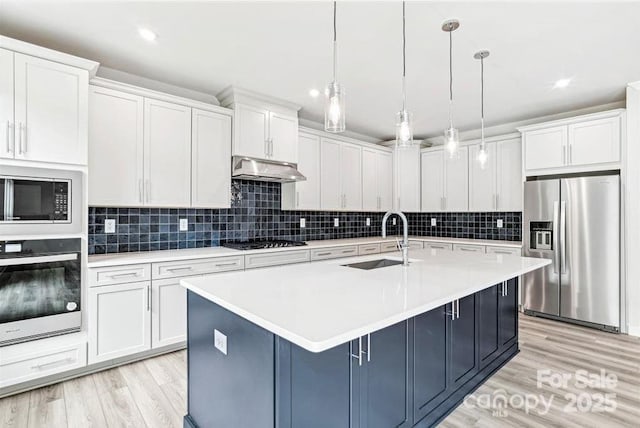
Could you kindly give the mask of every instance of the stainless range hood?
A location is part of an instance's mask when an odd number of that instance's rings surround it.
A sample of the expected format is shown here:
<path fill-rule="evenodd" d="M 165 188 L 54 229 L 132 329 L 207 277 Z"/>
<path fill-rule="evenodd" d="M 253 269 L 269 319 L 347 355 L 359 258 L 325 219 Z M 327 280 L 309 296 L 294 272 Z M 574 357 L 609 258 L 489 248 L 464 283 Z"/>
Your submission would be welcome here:
<path fill-rule="evenodd" d="M 261 181 L 278 182 L 283 183 L 301 181 L 305 181 L 306 177 L 301 174 L 297 169 L 298 164 L 250 158 L 242 156 L 232 156 L 232 177 L 238 179 Z"/>

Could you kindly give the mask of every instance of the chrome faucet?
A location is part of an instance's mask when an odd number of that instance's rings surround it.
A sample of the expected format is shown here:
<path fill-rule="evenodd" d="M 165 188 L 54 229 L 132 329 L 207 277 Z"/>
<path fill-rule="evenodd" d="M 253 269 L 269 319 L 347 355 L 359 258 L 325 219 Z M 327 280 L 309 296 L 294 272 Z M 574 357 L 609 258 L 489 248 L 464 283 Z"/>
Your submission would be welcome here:
<path fill-rule="evenodd" d="M 396 214 L 402 219 L 403 223 L 403 240 L 400 246 L 402 252 L 403 262 L 404 267 L 409 265 L 408 251 L 409 247 L 408 234 L 408 221 L 404 213 L 400 211 L 388 211 L 384 216 L 382 220 L 382 237 L 386 239 L 386 224 L 388 219 L 391 215 Z"/>

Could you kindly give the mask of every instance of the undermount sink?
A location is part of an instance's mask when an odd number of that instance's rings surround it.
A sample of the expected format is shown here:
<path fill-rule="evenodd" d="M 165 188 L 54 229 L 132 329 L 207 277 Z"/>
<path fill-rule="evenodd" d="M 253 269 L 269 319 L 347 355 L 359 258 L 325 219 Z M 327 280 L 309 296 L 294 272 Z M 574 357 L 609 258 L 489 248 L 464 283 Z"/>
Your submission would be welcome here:
<path fill-rule="evenodd" d="M 360 269 L 369 270 L 391 266 L 398 265 L 404 263 L 400 260 L 382 259 L 368 261 L 342 265 L 342 266 Z"/>

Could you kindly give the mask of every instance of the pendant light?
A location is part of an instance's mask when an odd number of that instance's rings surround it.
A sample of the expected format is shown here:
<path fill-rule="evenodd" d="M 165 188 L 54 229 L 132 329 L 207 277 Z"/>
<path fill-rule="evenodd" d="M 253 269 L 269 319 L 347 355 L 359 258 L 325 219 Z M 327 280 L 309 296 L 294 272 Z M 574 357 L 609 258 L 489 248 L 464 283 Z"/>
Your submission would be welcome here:
<path fill-rule="evenodd" d="M 346 126 L 345 113 L 345 93 L 344 89 L 337 81 L 337 55 L 336 0 L 333 3 L 333 81 L 327 85 L 325 92 L 325 131 L 333 133 L 339 133 L 345 131 Z"/>
<path fill-rule="evenodd" d="M 451 157 L 452 157 L 457 153 L 459 145 L 459 132 L 453 125 L 452 115 L 453 101 L 453 72 L 452 70 L 453 66 L 452 55 L 453 51 L 452 42 L 452 33 L 459 28 L 460 24 L 458 20 L 454 19 L 446 20 L 442 25 L 442 30 L 449 34 L 449 128 L 445 130 L 444 134 L 445 140 L 445 146 Z"/>
<path fill-rule="evenodd" d="M 402 1 L 402 68 L 403 72 L 402 79 L 402 110 L 396 114 L 396 147 L 404 148 L 412 146 L 413 142 L 412 115 L 406 108 L 406 41 L 405 8 L 405 1 Z"/>
<path fill-rule="evenodd" d="M 474 59 L 480 60 L 481 68 L 481 138 L 480 149 L 477 156 L 477 160 L 479 163 L 481 168 L 484 169 L 488 160 L 488 152 L 486 146 L 484 131 L 484 59 L 490 55 L 490 52 L 486 50 L 482 50 L 474 54 Z"/>

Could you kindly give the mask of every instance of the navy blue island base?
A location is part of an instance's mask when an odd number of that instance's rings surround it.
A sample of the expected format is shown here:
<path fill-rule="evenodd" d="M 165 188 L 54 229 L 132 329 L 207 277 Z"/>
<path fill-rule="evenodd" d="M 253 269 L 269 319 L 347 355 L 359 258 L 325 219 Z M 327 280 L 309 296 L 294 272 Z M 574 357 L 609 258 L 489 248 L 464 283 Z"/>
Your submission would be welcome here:
<path fill-rule="evenodd" d="M 190 291 L 188 295 L 188 413 L 184 418 L 184 426 L 191 428 L 349 428 L 431 427 L 440 422 L 489 377 L 518 353 L 518 279 L 514 278 L 460 299 L 457 315 L 449 304 L 320 353 L 309 352 Z M 214 328 L 224 332 L 228 338 L 227 356 L 214 347 Z"/>

